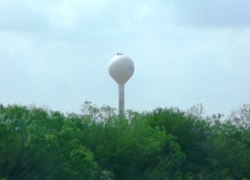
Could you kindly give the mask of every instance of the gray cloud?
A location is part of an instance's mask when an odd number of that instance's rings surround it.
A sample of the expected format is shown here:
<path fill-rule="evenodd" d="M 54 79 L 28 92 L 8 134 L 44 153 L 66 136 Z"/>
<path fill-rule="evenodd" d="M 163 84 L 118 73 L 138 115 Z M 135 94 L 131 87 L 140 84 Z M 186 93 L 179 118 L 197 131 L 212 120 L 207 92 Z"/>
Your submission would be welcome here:
<path fill-rule="evenodd" d="M 45 25 L 46 19 L 42 15 L 35 11 L 25 3 L 22 1 L 11 1 L 8 3 L 6 2 L 1 4 L 0 9 L 0 30 L 11 31 L 26 32 L 39 31 L 43 31 L 47 28 L 46 23 Z"/>
<path fill-rule="evenodd" d="M 212 27 L 220 27 L 229 26 L 227 27 L 236 26 L 250 26 L 250 1 L 246 0 L 206 0 L 202 1 L 198 0 L 176 0 L 166 4 L 167 8 L 168 6 L 172 7 L 172 10 L 175 17 L 174 21 L 179 24 L 195 26 Z"/>
<path fill-rule="evenodd" d="M 45 104 L 55 109 L 66 111 L 77 111 L 85 99 L 100 105 L 104 103 L 117 107 L 117 86 L 109 76 L 107 70 L 108 61 L 118 51 L 122 50 L 135 61 L 135 74 L 126 86 L 127 107 L 137 110 L 149 110 L 159 106 L 179 106 L 184 109 L 198 103 L 203 103 L 208 113 L 227 112 L 234 107 L 249 100 L 250 84 L 243 79 L 249 76 L 249 42 L 250 33 L 248 27 L 238 29 L 238 26 L 247 26 L 248 22 L 243 17 L 248 14 L 246 1 L 240 1 L 242 8 L 241 15 L 236 2 L 230 0 L 225 8 L 225 1 L 175 1 L 112 1 L 86 0 L 88 1 L 74 0 L 44 1 L 21 0 L 17 1 L 6 1 L 0 5 L 0 71 L 1 103 Z M 236 14 L 234 20 L 232 14 Z"/>

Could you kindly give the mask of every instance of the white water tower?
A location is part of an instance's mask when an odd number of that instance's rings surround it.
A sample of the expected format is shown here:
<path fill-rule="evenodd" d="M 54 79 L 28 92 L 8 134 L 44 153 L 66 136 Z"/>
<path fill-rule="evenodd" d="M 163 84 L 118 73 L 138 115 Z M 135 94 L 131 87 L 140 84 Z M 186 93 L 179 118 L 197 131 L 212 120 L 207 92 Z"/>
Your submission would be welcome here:
<path fill-rule="evenodd" d="M 117 82 L 119 90 L 119 112 L 120 114 L 124 114 L 125 106 L 125 91 L 124 93 L 125 84 L 133 74 L 134 72 L 134 66 L 133 62 L 130 58 L 126 56 L 121 53 L 117 53 L 117 55 L 113 57 L 110 61 L 109 66 L 109 73 L 112 78 Z"/>

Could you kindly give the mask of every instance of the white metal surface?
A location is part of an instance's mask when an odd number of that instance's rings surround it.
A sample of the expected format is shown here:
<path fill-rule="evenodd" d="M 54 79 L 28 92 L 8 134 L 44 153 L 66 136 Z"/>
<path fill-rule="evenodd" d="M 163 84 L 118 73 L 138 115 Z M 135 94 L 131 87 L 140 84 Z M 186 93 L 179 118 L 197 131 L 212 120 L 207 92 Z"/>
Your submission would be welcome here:
<path fill-rule="evenodd" d="M 109 73 L 114 80 L 119 84 L 125 84 L 132 75 L 133 75 L 134 71 L 134 65 L 132 61 L 129 57 L 126 56 L 121 54 L 117 54 L 119 55 L 114 56 L 111 60 L 109 64 Z"/>
<path fill-rule="evenodd" d="M 128 57 L 122 54 L 118 53 L 117 54 L 117 55 L 113 57 L 110 61 L 109 66 L 109 73 L 114 80 L 118 83 L 119 97 L 119 103 L 118 101 L 119 107 L 119 112 L 120 114 L 124 114 L 125 106 L 125 84 L 130 78 L 133 75 L 134 71 L 134 65 L 132 60 Z"/>
<path fill-rule="evenodd" d="M 119 92 L 119 103 L 118 101 L 119 105 L 119 112 L 120 114 L 124 114 L 125 108 L 125 87 L 123 84 L 118 86 L 119 90 L 118 88 Z"/>

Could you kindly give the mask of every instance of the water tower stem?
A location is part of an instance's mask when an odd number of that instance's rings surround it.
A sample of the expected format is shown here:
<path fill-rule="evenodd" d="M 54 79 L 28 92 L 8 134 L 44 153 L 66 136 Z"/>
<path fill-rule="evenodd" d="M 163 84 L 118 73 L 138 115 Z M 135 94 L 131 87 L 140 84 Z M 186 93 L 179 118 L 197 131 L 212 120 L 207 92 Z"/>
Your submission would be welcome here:
<path fill-rule="evenodd" d="M 121 85 L 120 83 L 119 88 L 119 111 L 120 115 L 124 115 L 125 105 L 125 95 L 124 88 L 125 90 L 124 84 Z"/>

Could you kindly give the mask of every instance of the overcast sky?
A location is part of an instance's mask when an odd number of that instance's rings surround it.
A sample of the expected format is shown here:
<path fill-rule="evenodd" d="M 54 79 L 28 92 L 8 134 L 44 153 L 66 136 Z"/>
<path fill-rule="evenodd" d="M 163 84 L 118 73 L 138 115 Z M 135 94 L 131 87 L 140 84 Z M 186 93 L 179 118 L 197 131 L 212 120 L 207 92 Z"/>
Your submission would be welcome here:
<path fill-rule="evenodd" d="M 207 114 L 220 113 L 227 114 L 242 104 L 250 102 L 250 0 L 136 0 L 117 1 L 111 0 L 0 0 L 0 103 L 5 105 L 12 104 L 47 106 L 52 109 L 64 112 L 74 112 L 78 113 L 84 101 L 88 100 L 98 105 L 104 104 L 117 107 L 117 86 L 108 73 L 108 64 L 111 58 L 118 52 L 122 51 L 134 61 L 135 67 L 135 73 L 126 85 L 126 108 L 141 111 L 154 109 L 158 107 L 180 107 L 180 109 L 185 110 L 198 103 L 202 103 Z"/>

